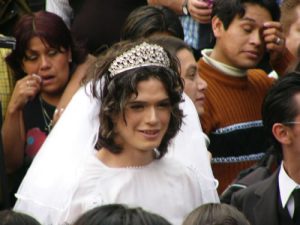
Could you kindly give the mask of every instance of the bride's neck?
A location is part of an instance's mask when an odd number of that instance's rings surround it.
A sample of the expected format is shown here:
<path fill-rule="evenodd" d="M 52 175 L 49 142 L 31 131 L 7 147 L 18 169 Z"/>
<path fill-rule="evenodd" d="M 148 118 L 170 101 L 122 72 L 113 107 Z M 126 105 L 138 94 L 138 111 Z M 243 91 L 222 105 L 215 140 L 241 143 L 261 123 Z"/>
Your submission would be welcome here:
<path fill-rule="evenodd" d="M 154 151 L 144 151 L 146 152 L 140 151 L 128 151 L 122 150 L 121 153 L 113 153 L 107 149 L 102 147 L 99 151 L 98 149 L 97 158 L 108 167 L 120 168 L 125 167 L 139 167 L 147 165 L 151 163 L 155 158 L 155 156 Z"/>

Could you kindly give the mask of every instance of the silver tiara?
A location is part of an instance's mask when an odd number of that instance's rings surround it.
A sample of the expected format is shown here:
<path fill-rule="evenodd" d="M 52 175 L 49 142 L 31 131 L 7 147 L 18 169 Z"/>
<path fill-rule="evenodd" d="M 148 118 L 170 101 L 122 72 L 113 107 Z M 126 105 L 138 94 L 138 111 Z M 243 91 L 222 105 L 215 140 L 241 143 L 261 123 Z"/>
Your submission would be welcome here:
<path fill-rule="evenodd" d="M 142 44 L 138 45 L 119 56 L 112 62 L 108 70 L 111 74 L 113 76 L 122 72 L 130 70 L 136 68 L 148 66 L 154 66 L 165 67 L 169 68 L 170 64 L 170 60 L 167 54 L 161 46 L 155 44 L 151 44 L 144 42 Z"/>

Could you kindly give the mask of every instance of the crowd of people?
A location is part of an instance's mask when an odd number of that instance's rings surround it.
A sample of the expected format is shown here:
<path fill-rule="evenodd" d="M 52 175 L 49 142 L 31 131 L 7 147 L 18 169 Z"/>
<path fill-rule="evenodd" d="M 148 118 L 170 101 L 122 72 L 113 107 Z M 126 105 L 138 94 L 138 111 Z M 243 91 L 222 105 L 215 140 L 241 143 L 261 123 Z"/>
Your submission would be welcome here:
<path fill-rule="evenodd" d="M 0 34 L 12 36 L 15 42 L 11 49 L 2 51 L 0 81 L 10 87 L 9 91 L 1 90 L 5 95 L 3 118 L 1 133 L 3 145 L 3 163 L 8 180 L 8 194 L 10 205 L 0 210 L 0 225 L 20 224 L 45 225 L 92 225 L 101 224 L 112 225 L 147 224 L 170 225 L 300 225 L 300 129 L 300 29 L 300 2 L 296 0 L 219 0 L 207 1 L 187 0 L 169 1 L 165 0 L 131 1 L 71 1 L 61 0 L 43 1 L 34 9 L 32 1 L 25 0 L 13 4 L 23 4 L 27 11 L 16 17 L 1 31 L 5 24 L 0 16 Z M 258 175 L 259 171 L 271 157 L 275 159 L 262 176 Z M 239 179 L 248 177 L 248 183 L 238 183 Z"/>

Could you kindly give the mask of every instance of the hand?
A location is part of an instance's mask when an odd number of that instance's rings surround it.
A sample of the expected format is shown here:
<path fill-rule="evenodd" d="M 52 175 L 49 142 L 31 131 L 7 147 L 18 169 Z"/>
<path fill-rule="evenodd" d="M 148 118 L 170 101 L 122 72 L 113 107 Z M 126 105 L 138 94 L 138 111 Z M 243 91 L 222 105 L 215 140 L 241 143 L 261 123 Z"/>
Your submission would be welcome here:
<path fill-rule="evenodd" d="M 191 16 L 194 20 L 200 23 L 209 23 L 211 22 L 212 4 L 210 1 L 211 0 L 189 0 L 188 3 L 188 9 Z"/>
<path fill-rule="evenodd" d="M 270 60 L 271 62 L 275 62 L 282 57 L 283 54 L 286 48 L 285 45 L 285 37 L 282 31 L 281 23 L 273 21 L 271 21 L 269 22 L 264 23 L 264 26 L 262 34 L 264 42 L 265 42 L 266 48 L 270 55 Z"/>
<path fill-rule="evenodd" d="M 28 75 L 21 79 L 17 81 L 8 107 L 12 112 L 22 110 L 28 101 L 33 99 L 39 92 L 41 88 L 41 83 L 42 81 L 40 76 L 34 74 L 32 75 Z"/>

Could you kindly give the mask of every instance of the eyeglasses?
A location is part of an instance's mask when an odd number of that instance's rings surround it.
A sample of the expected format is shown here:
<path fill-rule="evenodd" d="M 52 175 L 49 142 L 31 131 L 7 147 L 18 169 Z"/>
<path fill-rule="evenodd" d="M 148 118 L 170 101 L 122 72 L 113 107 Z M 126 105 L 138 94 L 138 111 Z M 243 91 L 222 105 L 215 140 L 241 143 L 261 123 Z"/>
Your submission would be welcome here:
<path fill-rule="evenodd" d="M 295 125 L 300 124 L 300 122 L 292 121 L 288 121 L 290 122 L 284 122 L 281 124 L 288 125 Z"/>

